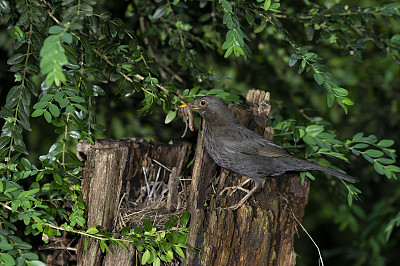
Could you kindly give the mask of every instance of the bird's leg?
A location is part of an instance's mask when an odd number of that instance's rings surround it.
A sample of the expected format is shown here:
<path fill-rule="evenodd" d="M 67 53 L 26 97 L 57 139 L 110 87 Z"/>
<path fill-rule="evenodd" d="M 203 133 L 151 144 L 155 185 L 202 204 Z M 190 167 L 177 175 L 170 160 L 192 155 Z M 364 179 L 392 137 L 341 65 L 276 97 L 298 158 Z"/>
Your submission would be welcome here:
<path fill-rule="evenodd" d="M 262 183 L 262 179 L 258 178 L 253 178 L 254 182 L 255 182 L 255 186 L 236 204 L 232 206 L 225 208 L 228 209 L 235 210 L 242 206 L 246 201 L 257 189 Z"/>
<path fill-rule="evenodd" d="M 228 190 L 232 190 L 231 192 L 226 195 L 231 196 L 235 191 L 239 189 L 240 190 L 245 191 L 243 192 L 249 193 L 249 190 L 242 187 L 246 184 L 252 179 L 248 178 L 245 181 L 235 186 L 227 187 L 226 187 L 218 194 L 221 195 L 226 191 Z"/>

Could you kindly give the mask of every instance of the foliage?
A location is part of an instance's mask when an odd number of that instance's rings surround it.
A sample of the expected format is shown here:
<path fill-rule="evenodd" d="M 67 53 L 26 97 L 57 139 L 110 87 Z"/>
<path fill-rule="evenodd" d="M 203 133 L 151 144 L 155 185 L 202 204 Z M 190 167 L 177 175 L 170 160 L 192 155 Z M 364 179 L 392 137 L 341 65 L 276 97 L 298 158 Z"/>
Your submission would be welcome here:
<path fill-rule="evenodd" d="M 86 232 L 74 230 L 66 225 L 65 226 L 64 230 L 72 231 L 85 237 L 84 245 L 86 249 L 88 237 L 98 240 L 102 252 L 110 252 L 108 245 L 118 245 L 128 252 L 128 250 L 124 244 L 128 242 L 132 243 L 136 247 L 138 251 L 143 252 L 141 263 L 142 265 L 147 264 L 160 265 L 161 261 L 169 263 L 173 260 L 175 254 L 182 258 L 186 258 L 182 249 L 192 249 L 185 244 L 186 242 L 188 228 L 187 227 L 190 217 L 189 212 L 184 212 L 180 218 L 173 216 L 165 223 L 164 230 L 158 231 L 149 220 L 144 220 L 142 226 L 132 229 L 125 227 L 122 231 L 120 235 L 114 235 L 108 232 L 101 232 L 101 226 L 93 226 L 88 228 Z M 178 229 L 176 228 L 178 220 L 182 228 Z"/>
<path fill-rule="evenodd" d="M 4 121 L 0 138 L 0 202 L 4 210 L 0 215 L 0 261 L 6 264 L 39 264 L 34 244 L 30 242 L 29 235 L 51 236 L 65 230 L 99 240 L 103 252 L 111 245 L 132 241 L 138 249 L 144 251 L 142 262 L 156 264 L 170 260 L 173 251 L 183 258 L 185 230 L 171 231 L 178 218 L 172 217 L 164 232 L 158 233 L 148 221 L 140 228 L 126 230 L 118 237 L 95 227 L 81 231 L 86 222 L 82 215 L 86 207 L 80 196 L 81 163 L 73 153 L 76 140 L 86 139 L 91 143 L 96 136 L 114 137 L 108 131 L 119 118 L 112 106 L 132 106 L 142 115 L 152 114 L 152 132 L 171 138 L 175 133 L 173 129 L 158 130 L 162 121 L 172 128 L 177 105 L 203 95 L 216 95 L 228 102 L 240 103 L 240 98 L 250 87 L 267 88 L 276 100 L 273 123 L 277 132 L 275 140 L 297 155 L 311 159 L 325 166 L 333 167 L 323 156 L 335 162 L 351 162 L 351 167 L 343 166 L 361 179 L 363 190 L 341 181 L 329 183 L 332 188 L 347 193 L 347 205 L 327 202 L 324 190 L 322 205 L 338 215 L 332 219 L 343 229 L 362 236 L 354 244 L 346 264 L 370 262 L 383 265 L 381 252 L 388 241 L 396 241 L 400 237 L 393 233 L 399 222 L 398 207 L 386 207 L 385 202 L 394 203 L 400 194 L 380 191 L 380 200 L 366 200 L 371 206 L 359 206 L 352 201 L 362 190 L 364 195 L 374 195 L 376 188 L 365 185 L 376 181 L 375 172 L 389 181 L 381 186 L 391 190 L 400 169 L 396 164 L 395 144 L 390 138 L 396 121 L 383 123 L 397 113 L 400 97 L 391 84 L 400 76 L 390 62 L 399 62 L 400 37 L 398 25 L 400 4 L 394 3 L 382 4 L 373 2 L 365 7 L 342 1 L 303 1 L 289 4 L 275 0 L 239 1 L 142 1 L 120 2 L 111 7 L 104 1 L 83 0 L 45 1 L 0 0 L 0 10 L 7 20 L 7 33 L 13 41 L 0 41 L 2 48 L 8 51 L 8 73 L 14 73 L 14 86 L 7 87 L 10 82 L 0 84 L 7 92 L 0 116 Z M 143 122 L 137 114 L 115 131 L 131 127 L 133 133 L 140 132 Z M 369 133 L 353 133 L 370 129 L 378 112 L 382 118 L 378 127 Z M 371 110 L 380 97 L 386 97 L 381 112 Z M 32 135 L 44 147 L 39 151 L 33 150 Z M 378 53 L 388 55 L 392 61 L 385 61 L 381 69 Z M 341 123 L 353 129 L 346 140 Z M 385 72 L 385 77 L 376 82 L 375 74 Z M 64 221 L 63 226 L 55 226 L 54 220 Z M 364 172 L 353 169 L 360 163 Z M 367 164 L 362 164 L 355 157 L 362 157 Z M 302 177 L 315 178 L 309 173 L 303 173 Z M 327 117 L 340 122 L 334 123 L 327 122 Z M 356 79 L 358 88 L 349 84 Z M 296 105 L 303 110 L 286 108 Z M 226 75 L 237 77 L 232 82 Z M 350 116 L 344 118 L 341 109 Z M 372 98 L 374 104 L 365 101 Z M 297 71 L 291 69 L 298 64 Z"/>

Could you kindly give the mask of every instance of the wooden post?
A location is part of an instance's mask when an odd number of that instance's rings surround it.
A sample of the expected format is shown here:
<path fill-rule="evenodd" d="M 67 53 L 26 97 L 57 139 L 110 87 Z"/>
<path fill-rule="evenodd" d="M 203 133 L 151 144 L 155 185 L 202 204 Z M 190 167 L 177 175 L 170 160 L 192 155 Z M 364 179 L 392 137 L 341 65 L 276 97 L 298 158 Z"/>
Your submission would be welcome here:
<path fill-rule="evenodd" d="M 223 169 L 217 176 L 215 171 L 216 166 L 203 147 L 203 133 L 199 132 L 189 200 L 189 210 L 192 216 L 189 229 L 187 244 L 203 250 L 194 254 L 187 252 L 186 265 L 274 265 L 285 266 L 294 265 L 296 257 L 293 246 L 296 227 L 294 216 L 299 220 L 303 216 L 309 190 L 309 183 L 306 179 L 305 185 L 301 185 L 299 176 L 294 175 L 287 175 L 274 178 L 266 178 L 263 187 L 251 197 L 242 207 L 235 211 L 222 209 L 237 203 L 245 192 L 237 192 L 232 196 L 218 195 L 224 187 L 239 183 L 243 179 Z M 238 119 L 242 124 L 254 130 L 259 134 L 272 138 L 272 129 L 267 127 L 270 109 L 269 100 L 269 93 L 252 90 L 247 95 L 247 108 L 230 106 Z"/>

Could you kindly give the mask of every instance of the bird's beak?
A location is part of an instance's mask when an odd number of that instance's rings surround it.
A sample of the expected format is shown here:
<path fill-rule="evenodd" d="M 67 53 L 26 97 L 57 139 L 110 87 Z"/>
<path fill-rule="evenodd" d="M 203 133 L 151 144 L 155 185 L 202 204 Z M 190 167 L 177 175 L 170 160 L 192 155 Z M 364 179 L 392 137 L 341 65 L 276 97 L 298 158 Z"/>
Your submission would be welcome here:
<path fill-rule="evenodd" d="M 195 110 L 199 109 L 196 105 L 192 104 L 188 104 L 187 103 L 180 105 L 179 108 L 188 107 L 190 107 Z"/>

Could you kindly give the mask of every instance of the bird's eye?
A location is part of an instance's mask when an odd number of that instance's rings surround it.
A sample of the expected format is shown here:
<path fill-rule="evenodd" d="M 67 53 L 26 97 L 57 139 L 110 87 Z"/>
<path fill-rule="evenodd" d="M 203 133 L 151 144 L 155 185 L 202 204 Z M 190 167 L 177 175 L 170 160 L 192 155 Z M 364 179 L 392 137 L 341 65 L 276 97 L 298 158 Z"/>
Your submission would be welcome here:
<path fill-rule="evenodd" d="M 201 100 L 200 102 L 200 106 L 205 106 L 206 105 L 206 101 L 205 100 Z"/>

